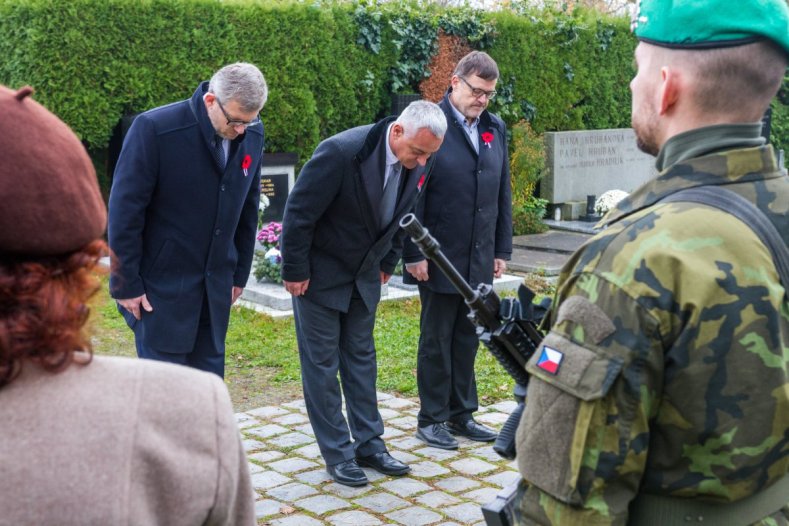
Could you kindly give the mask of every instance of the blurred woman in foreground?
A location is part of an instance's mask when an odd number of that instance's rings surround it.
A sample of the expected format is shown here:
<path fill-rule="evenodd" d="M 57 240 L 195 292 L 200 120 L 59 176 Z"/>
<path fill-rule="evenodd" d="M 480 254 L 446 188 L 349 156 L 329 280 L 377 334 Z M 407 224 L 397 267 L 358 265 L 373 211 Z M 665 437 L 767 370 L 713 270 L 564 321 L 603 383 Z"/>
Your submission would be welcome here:
<path fill-rule="evenodd" d="M 248 468 L 226 386 L 217 376 L 166 363 L 93 355 L 85 327 L 89 314 L 88 301 L 98 288 L 97 263 L 107 250 L 102 238 L 106 225 L 106 212 L 92 163 L 79 140 L 64 123 L 30 98 L 30 87 L 15 92 L 0 85 L 0 250 L 0 503 L 0 525 L 36 524 L 81 525 L 135 524 L 148 525 L 254 524 L 254 498 Z"/>

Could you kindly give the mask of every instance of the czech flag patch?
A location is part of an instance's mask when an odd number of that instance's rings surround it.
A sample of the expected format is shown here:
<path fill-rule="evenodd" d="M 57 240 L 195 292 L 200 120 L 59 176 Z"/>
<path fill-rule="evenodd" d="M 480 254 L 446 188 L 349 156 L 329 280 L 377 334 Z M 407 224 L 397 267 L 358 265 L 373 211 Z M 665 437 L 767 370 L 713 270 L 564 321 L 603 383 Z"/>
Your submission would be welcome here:
<path fill-rule="evenodd" d="M 559 368 L 564 357 L 563 353 L 547 346 L 543 346 L 542 352 L 538 360 L 536 365 L 549 373 L 554 375 L 558 374 Z"/>

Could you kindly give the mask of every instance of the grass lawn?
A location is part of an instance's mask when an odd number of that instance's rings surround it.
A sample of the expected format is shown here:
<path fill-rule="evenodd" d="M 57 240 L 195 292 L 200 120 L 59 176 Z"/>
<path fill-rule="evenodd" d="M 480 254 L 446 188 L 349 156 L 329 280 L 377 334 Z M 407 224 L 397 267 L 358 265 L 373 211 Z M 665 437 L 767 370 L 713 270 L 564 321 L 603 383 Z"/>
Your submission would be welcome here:
<path fill-rule="evenodd" d="M 301 376 L 293 318 L 274 318 L 243 307 L 233 307 L 226 344 L 226 379 L 236 411 L 243 411 L 267 405 L 274 405 L 301 397 Z M 417 397 L 416 374 L 416 352 L 419 333 L 419 318 L 420 304 L 418 298 L 383 302 L 378 307 L 375 334 L 378 362 L 378 390 L 408 397 Z M 94 350 L 96 354 L 136 357 L 132 334 L 116 309 L 114 301 L 108 296 L 106 277 L 102 282 L 102 288 L 95 298 L 92 320 Z M 485 405 L 510 398 L 513 382 L 488 351 L 481 347 L 475 364 L 480 403 Z"/>

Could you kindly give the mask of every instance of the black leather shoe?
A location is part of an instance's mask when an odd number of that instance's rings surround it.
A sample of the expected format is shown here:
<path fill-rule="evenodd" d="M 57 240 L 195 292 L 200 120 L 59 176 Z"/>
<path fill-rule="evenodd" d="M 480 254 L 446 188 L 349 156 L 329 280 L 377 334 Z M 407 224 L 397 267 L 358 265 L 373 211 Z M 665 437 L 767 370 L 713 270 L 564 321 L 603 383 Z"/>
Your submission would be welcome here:
<path fill-rule="evenodd" d="M 327 466 L 327 471 L 336 482 L 343 485 L 354 487 L 367 485 L 368 480 L 363 470 L 360 468 L 355 459 L 351 459 L 335 465 Z"/>
<path fill-rule="evenodd" d="M 462 422 L 455 422 L 449 421 L 446 425 L 450 433 L 466 437 L 473 441 L 486 442 L 491 442 L 496 440 L 498 433 L 491 429 L 481 424 L 480 424 L 471 418 Z"/>
<path fill-rule="evenodd" d="M 393 476 L 404 475 L 410 471 L 410 467 L 406 464 L 395 459 L 387 451 L 381 452 L 366 456 L 357 456 L 356 460 L 359 465 L 372 468 L 383 474 Z"/>
<path fill-rule="evenodd" d="M 439 423 L 440 424 L 432 424 L 422 427 L 418 427 L 415 437 L 425 442 L 429 446 L 447 450 L 454 450 L 458 449 L 458 443 L 456 439 L 450 435 L 444 425 Z"/>

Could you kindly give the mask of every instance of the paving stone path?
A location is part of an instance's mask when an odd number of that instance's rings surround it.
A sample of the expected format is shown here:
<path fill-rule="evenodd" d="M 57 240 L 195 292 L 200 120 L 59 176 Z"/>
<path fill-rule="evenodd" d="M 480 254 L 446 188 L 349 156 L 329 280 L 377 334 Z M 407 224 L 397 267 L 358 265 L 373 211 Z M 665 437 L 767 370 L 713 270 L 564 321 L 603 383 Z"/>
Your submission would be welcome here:
<path fill-rule="evenodd" d="M 418 404 L 406 399 L 379 392 L 379 407 L 385 426 L 384 439 L 391 454 L 412 467 L 411 473 L 402 477 L 388 477 L 368 468 L 363 468 L 370 482 L 366 487 L 352 488 L 335 483 L 327 473 L 306 414 L 303 399 L 275 407 L 262 407 L 236 415 L 248 456 L 255 490 L 258 523 L 276 526 L 369 526 L 385 524 L 398 524 L 406 526 L 484 524 L 480 505 L 493 500 L 498 492 L 519 477 L 515 463 L 500 458 L 493 450 L 490 443 L 477 443 L 458 436 L 460 449 L 451 451 L 428 447 L 414 436 L 417 424 Z M 482 408 L 474 417 L 480 422 L 498 429 L 505 422 L 516 403 L 508 401 Z"/>

